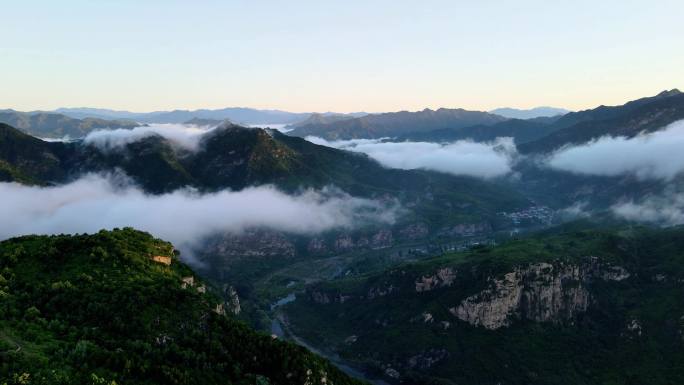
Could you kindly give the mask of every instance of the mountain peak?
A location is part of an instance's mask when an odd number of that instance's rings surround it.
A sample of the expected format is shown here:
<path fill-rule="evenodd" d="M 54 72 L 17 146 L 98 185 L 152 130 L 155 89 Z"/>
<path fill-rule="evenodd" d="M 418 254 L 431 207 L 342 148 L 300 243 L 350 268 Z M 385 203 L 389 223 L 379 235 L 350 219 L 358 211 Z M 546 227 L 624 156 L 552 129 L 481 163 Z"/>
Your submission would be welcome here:
<path fill-rule="evenodd" d="M 547 106 L 540 106 L 528 109 L 520 109 L 507 107 L 499 108 L 489 111 L 491 113 L 511 119 L 530 119 L 542 117 L 550 117 L 567 114 L 569 110 L 562 108 Z"/>
<path fill-rule="evenodd" d="M 681 91 L 676 88 L 674 88 L 670 90 L 665 90 L 659 93 L 656 97 L 668 97 L 677 95 L 681 94 Z"/>

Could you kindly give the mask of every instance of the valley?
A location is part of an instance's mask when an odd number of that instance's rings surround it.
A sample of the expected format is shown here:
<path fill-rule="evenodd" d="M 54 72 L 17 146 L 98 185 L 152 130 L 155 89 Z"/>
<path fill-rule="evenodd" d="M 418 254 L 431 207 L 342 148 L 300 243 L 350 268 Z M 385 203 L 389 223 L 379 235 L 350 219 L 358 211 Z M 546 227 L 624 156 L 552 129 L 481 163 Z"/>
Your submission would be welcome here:
<path fill-rule="evenodd" d="M 7 1 L 2 3 L 0 122 L 0 385 L 684 385 L 684 103 L 683 1 L 669 0 L 544 2 L 536 1 L 176 1 Z"/>
<path fill-rule="evenodd" d="M 92 192 L 83 205 L 107 218 L 121 209 L 129 213 L 156 207 L 166 211 L 156 220 L 128 217 L 152 233 L 168 234 L 194 272 L 207 283 L 200 287 L 221 299 L 221 311 L 273 339 L 294 342 L 325 358 L 347 376 L 376 384 L 469 383 L 562 384 L 569 375 L 576 384 L 625 383 L 629 379 L 644 380 L 643 373 L 660 371 L 663 385 L 681 374 L 678 364 L 682 331 L 673 312 L 679 312 L 679 228 L 658 229 L 619 215 L 620 205 L 678 192 L 682 182 L 679 172 L 670 178 L 629 173 L 596 175 L 559 169 L 550 162 L 569 148 L 591 145 L 600 138 L 643 141 L 643 135 L 664 135 L 677 129 L 684 105 L 680 92 L 672 91 L 619 106 L 526 120 L 498 118 L 471 126 L 407 132 L 405 127 L 398 129 L 394 138 L 377 139 L 364 130 L 327 138 L 355 138 L 343 147 L 333 142 L 314 143 L 299 136 L 306 127 L 348 124 L 355 119 L 386 119 L 367 115 L 359 117 L 314 117 L 286 132 L 199 117 L 180 125 L 151 123 L 141 127 L 103 129 L 77 140 L 46 142 L 7 125 L 0 125 L 0 176 L 6 197 L 48 193 L 57 203 L 32 208 L 36 219 L 17 223 L 45 228 L 76 215 L 80 207 L 62 203 L 83 201 L 81 188 Z M 491 176 L 486 169 L 466 171 L 433 166 L 448 152 L 464 151 L 477 144 L 476 156 L 497 157 L 505 162 L 504 173 Z M 437 152 L 415 152 L 417 158 L 430 159 L 424 166 L 392 166 L 380 155 L 395 143 L 408 151 L 427 142 Z M 440 114 L 461 118 L 460 113 L 422 111 L 410 119 L 427 119 L 426 125 L 440 125 Z M 177 230 L 163 219 L 180 215 L 199 229 Z M 108 221 L 82 219 L 72 232 L 90 232 Z M 504 156 L 500 147 L 489 142 L 504 134 L 513 136 Z M 6 333 L 7 349 L 27 346 L 26 342 L 12 345 L 21 332 Z M 643 358 L 641 365 L 626 369 L 622 363 L 637 355 Z M 557 372 L 559 363 L 572 361 L 574 365 Z M 467 147 L 447 147 L 452 143 L 466 143 Z M 15 235 L 12 226 L 0 230 Z M 580 348 L 593 352 L 580 357 Z M 458 162 L 460 158 L 445 158 L 444 162 Z M 132 208 L 127 200 L 142 201 Z"/>
<path fill-rule="evenodd" d="M 456 383 L 477 379 L 486 383 L 565 383 L 569 377 L 576 383 L 623 382 L 625 377 L 638 378 L 639 373 L 662 373 L 662 380 L 648 376 L 648 382 L 657 383 L 675 374 L 681 352 L 681 279 L 672 264 L 679 258 L 678 245 L 682 228 L 666 231 L 639 229 L 609 231 L 581 230 L 584 225 L 576 224 L 549 233 L 502 244 L 400 265 L 385 272 L 313 285 L 293 302 L 282 306 L 293 332 L 315 346 L 323 346 L 370 372 L 400 383 Z M 565 367 L 560 377 L 555 370 L 559 362 L 573 362 L 573 367 Z M 640 355 L 640 366 L 625 367 L 622 363 Z"/>

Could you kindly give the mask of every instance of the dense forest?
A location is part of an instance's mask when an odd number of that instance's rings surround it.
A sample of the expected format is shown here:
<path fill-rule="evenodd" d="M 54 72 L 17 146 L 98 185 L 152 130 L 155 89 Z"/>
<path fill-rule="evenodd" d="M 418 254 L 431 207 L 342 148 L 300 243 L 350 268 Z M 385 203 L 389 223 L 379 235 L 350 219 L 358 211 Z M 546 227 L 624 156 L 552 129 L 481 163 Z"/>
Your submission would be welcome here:
<path fill-rule="evenodd" d="M 591 223 L 577 222 L 494 246 L 484 246 L 401 265 L 380 273 L 315 284 L 297 296 L 296 302 L 284 306 L 284 319 L 296 334 L 315 346 L 320 346 L 368 371 L 400 383 L 421 384 L 586 384 L 684 384 L 684 226 L 662 229 L 626 226 L 592 228 Z"/>
<path fill-rule="evenodd" d="M 329 363 L 298 346 L 255 331 L 228 316 L 219 295 L 195 277 L 191 269 L 179 261 L 171 244 L 154 238 L 149 234 L 126 228 L 89 235 L 27 236 L 0 242 L 0 384 L 7 384 L 256 384 L 357 384 Z"/>

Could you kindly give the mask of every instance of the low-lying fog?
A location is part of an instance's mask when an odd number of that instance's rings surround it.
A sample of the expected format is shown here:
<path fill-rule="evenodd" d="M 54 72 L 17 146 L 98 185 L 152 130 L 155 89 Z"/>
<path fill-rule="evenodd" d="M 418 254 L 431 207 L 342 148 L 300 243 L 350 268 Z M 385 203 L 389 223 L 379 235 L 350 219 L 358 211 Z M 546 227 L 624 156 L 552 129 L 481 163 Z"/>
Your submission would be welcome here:
<path fill-rule="evenodd" d="M 146 231 L 186 249 L 207 236 L 220 232 L 239 233 L 246 229 L 259 227 L 298 234 L 315 234 L 335 228 L 349 228 L 370 223 L 393 223 L 397 214 L 397 206 L 384 204 L 371 200 L 353 197 L 336 189 L 306 190 L 294 195 L 288 195 L 269 185 L 234 191 L 226 190 L 214 193 L 201 194 L 190 189 L 183 189 L 161 195 L 150 195 L 133 185 L 125 177 L 117 176 L 87 175 L 74 182 L 56 187 L 39 187 L 10 183 L 0 183 L 0 217 L 13 219 L 0 221 L 0 239 L 29 234 L 90 233 L 105 229 L 130 226 Z"/>

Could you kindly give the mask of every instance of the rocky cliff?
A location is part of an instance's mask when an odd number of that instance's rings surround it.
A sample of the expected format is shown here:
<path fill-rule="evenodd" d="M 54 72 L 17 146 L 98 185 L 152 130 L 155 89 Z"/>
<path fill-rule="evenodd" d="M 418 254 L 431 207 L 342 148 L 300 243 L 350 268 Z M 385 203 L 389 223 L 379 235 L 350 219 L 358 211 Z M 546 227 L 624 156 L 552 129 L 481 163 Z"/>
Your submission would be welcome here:
<path fill-rule="evenodd" d="M 476 326 L 480 326 L 490 329 L 497 329 L 511 324 L 514 320 L 523 319 L 541 322 L 552 322 L 557 323 L 571 321 L 579 314 L 587 310 L 592 301 L 592 295 L 587 287 L 595 279 L 620 281 L 631 276 L 623 267 L 604 265 L 595 258 L 590 258 L 587 262 L 580 264 L 568 264 L 561 262 L 548 263 L 544 262 L 532 264 L 525 267 L 520 267 L 497 278 L 490 276 L 487 288 L 462 300 L 458 305 L 448 309 L 452 314 L 461 320 Z"/>
<path fill-rule="evenodd" d="M 205 248 L 206 252 L 227 257 L 295 257 L 295 248 L 293 243 L 283 233 L 268 230 L 254 229 L 250 229 L 241 234 L 225 233 L 209 240 Z"/>

